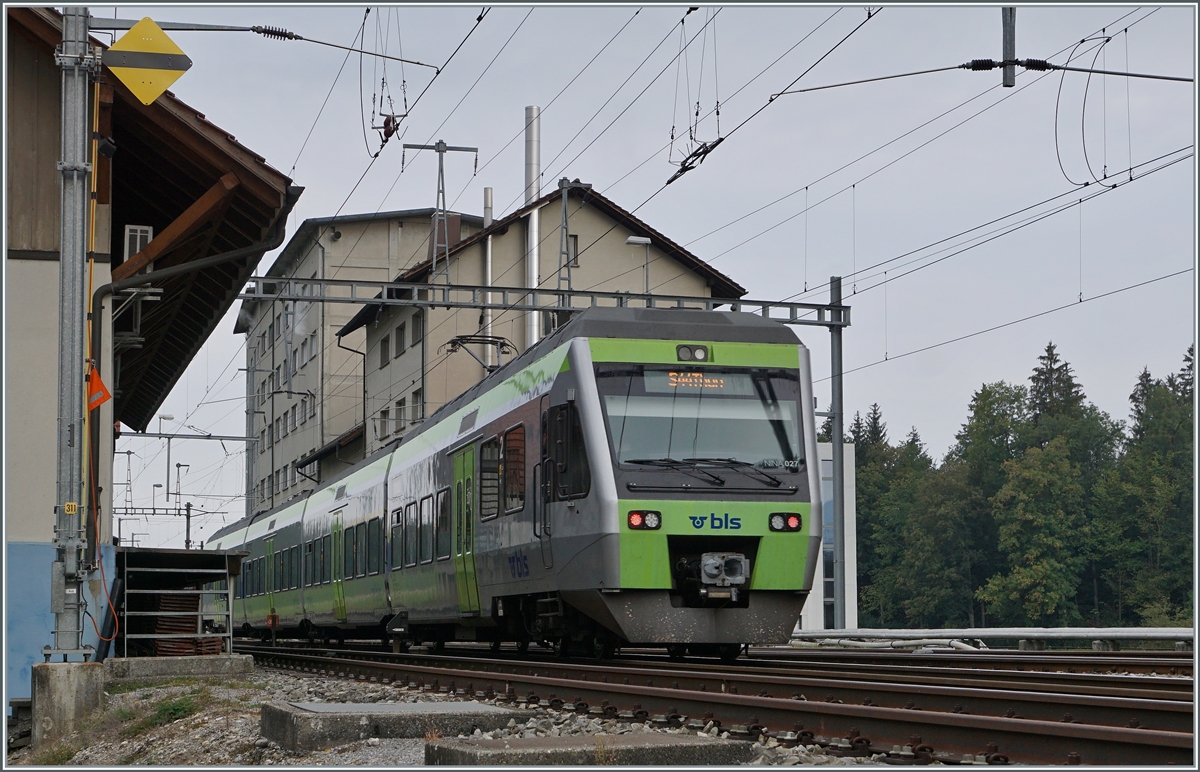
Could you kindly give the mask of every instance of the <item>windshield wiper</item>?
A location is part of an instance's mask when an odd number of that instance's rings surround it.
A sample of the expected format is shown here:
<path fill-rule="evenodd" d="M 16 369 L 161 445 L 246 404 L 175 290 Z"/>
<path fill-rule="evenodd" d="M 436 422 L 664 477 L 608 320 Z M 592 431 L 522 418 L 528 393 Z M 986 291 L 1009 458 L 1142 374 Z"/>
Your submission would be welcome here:
<path fill-rule="evenodd" d="M 765 482 L 775 487 L 782 485 L 782 480 L 750 463 L 751 462 L 741 461 L 734 458 L 686 458 L 684 462 L 703 463 L 732 468 L 742 471 L 750 470 L 766 478 Z"/>
<path fill-rule="evenodd" d="M 703 475 L 717 485 L 725 485 L 725 480 L 716 474 L 701 468 L 691 459 L 681 460 L 669 458 L 659 459 L 628 459 L 621 462 L 638 465 L 654 466 L 685 471 L 695 471 Z"/>

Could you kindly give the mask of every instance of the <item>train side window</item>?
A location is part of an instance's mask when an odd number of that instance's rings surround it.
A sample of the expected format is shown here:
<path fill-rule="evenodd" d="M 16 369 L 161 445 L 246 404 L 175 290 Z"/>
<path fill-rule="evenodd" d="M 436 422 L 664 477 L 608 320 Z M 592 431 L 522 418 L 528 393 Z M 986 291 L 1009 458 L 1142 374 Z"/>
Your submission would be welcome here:
<path fill-rule="evenodd" d="M 448 488 L 438 491 L 436 506 L 437 515 L 436 522 L 436 556 L 438 560 L 450 558 L 451 534 L 451 499 Z"/>
<path fill-rule="evenodd" d="M 503 466 L 502 470 L 504 510 L 506 514 L 522 510 L 525 502 L 525 430 L 523 425 L 519 425 L 505 432 L 503 447 Z"/>
<path fill-rule="evenodd" d="M 497 437 L 480 444 L 480 518 L 482 522 L 499 516 L 500 511 L 500 439 Z"/>
<path fill-rule="evenodd" d="M 574 402 L 552 407 L 547 412 L 543 438 L 543 456 L 553 461 L 553 469 L 547 468 L 547 479 L 553 481 L 552 488 L 555 500 L 567 500 L 586 496 L 590 488 L 590 475 L 578 410 Z"/>
<path fill-rule="evenodd" d="M 342 579 L 351 579 L 354 577 L 355 559 L 355 549 L 354 528 L 348 528 L 343 530 L 343 548 L 344 556 L 343 564 L 344 570 Z"/>
<path fill-rule="evenodd" d="M 291 588 L 295 589 L 299 588 L 301 579 L 300 570 L 300 553 L 299 546 L 295 545 L 289 549 L 291 560 Z"/>
<path fill-rule="evenodd" d="M 405 505 L 405 523 L 404 534 L 405 538 L 404 559 L 404 565 L 408 567 L 415 566 L 418 561 L 419 532 L 418 525 L 418 508 L 416 502 Z"/>
<path fill-rule="evenodd" d="M 368 528 L 367 523 L 361 523 L 355 528 L 356 542 L 356 576 L 362 577 L 367 574 L 369 555 L 367 533 Z"/>
<path fill-rule="evenodd" d="M 474 506 L 474 481 L 473 476 L 467 476 L 465 483 L 465 491 L 463 527 L 463 534 L 464 552 L 470 555 L 473 551 L 473 528 Z"/>
<path fill-rule="evenodd" d="M 332 566 L 331 561 L 331 534 L 325 534 L 322 538 L 320 561 L 321 568 L 320 579 L 321 583 L 327 583 L 331 581 Z"/>
<path fill-rule="evenodd" d="M 380 518 L 374 518 L 367 523 L 367 573 L 372 575 L 380 573 L 380 535 L 382 522 Z"/>
<path fill-rule="evenodd" d="M 285 586 L 283 581 L 284 551 L 276 551 L 274 554 L 274 566 L 272 578 L 271 591 L 276 592 L 282 590 Z"/>
<path fill-rule="evenodd" d="M 427 496 L 420 500 L 420 562 L 425 564 L 433 561 L 433 496 Z"/>
<path fill-rule="evenodd" d="M 305 543 L 304 548 L 304 586 L 309 586 L 312 584 L 314 551 L 313 553 L 313 542 L 310 541 Z"/>
<path fill-rule="evenodd" d="M 403 565 L 403 514 L 402 509 L 397 509 L 392 514 L 392 525 L 390 531 L 390 548 L 391 570 L 399 570 Z"/>

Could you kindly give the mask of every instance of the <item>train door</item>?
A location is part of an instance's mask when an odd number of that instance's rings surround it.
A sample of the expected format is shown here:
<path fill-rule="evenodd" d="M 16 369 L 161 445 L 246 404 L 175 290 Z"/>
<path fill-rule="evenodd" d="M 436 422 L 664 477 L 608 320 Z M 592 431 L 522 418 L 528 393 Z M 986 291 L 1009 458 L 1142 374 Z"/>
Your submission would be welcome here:
<path fill-rule="evenodd" d="M 541 418 L 540 446 L 539 461 L 533 465 L 533 481 L 531 498 L 533 510 L 534 532 L 538 539 L 544 567 L 548 569 L 553 568 L 552 529 L 549 489 L 548 484 L 552 479 L 551 462 L 547 461 L 546 444 L 549 430 L 547 409 L 548 395 L 543 395 L 540 400 Z"/>
<path fill-rule="evenodd" d="M 332 568 L 331 581 L 335 617 L 340 621 L 346 621 L 347 613 L 343 583 L 344 577 L 344 538 L 346 538 L 342 523 L 343 509 L 332 513 L 331 531 L 332 537 L 331 564 Z M 349 538 L 354 538 L 352 533 Z"/>
<path fill-rule="evenodd" d="M 275 556 L 273 548 L 273 538 L 269 538 L 265 540 L 265 582 L 264 587 L 267 599 L 268 615 L 275 613 L 275 601 L 274 597 L 275 583 Z"/>
<path fill-rule="evenodd" d="M 461 614 L 478 615 L 480 608 L 479 594 L 474 555 L 474 521 L 477 498 L 475 482 L 475 448 L 471 445 L 454 456 L 453 539 L 455 558 L 455 573 Z"/>

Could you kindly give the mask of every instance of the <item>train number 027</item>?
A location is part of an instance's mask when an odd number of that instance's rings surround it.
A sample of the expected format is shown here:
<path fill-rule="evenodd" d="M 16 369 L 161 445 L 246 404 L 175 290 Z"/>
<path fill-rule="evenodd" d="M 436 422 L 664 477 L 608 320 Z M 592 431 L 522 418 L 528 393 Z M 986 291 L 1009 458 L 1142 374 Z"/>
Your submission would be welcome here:
<path fill-rule="evenodd" d="M 518 553 L 508 557 L 508 562 L 512 578 L 521 578 L 528 577 L 530 573 L 527 556 L 523 553 Z"/>

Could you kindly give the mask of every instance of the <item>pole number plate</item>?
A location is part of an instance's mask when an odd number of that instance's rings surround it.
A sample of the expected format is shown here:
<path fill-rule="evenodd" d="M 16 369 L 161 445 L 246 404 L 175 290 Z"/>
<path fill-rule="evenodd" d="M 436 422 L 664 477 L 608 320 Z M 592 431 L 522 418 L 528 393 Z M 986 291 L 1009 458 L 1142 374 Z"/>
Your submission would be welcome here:
<path fill-rule="evenodd" d="M 78 504 L 75 502 L 66 502 L 64 505 L 64 513 L 67 515 L 76 515 L 78 512 Z"/>

